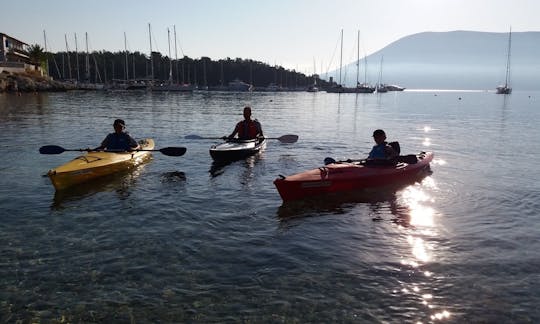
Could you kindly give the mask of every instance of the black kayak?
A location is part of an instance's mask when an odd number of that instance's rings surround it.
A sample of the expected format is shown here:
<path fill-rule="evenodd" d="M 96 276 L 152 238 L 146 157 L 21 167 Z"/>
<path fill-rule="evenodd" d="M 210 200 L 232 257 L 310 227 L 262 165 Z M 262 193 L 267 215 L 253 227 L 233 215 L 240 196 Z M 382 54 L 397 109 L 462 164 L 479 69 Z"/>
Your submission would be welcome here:
<path fill-rule="evenodd" d="M 266 138 L 257 138 L 259 139 L 245 140 L 241 140 L 237 139 L 227 140 L 226 142 L 214 145 L 210 149 L 210 154 L 213 160 L 218 161 L 231 161 L 240 160 L 257 153 L 264 149 L 266 146 Z"/>

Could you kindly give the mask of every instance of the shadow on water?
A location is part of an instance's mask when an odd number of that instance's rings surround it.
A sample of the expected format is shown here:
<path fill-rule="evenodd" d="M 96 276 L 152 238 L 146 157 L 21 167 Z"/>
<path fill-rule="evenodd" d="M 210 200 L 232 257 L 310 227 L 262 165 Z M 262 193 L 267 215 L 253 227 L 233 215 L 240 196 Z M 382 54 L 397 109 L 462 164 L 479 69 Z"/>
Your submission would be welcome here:
<path fill-rule="evenodd" d="M 113 192 L 117 194 L 118 198 L 122 200 L 127 198 L 130 196 L 137 184 L 138 179 L 144 166 L 145 165 L 139 165 L 134 169 L 128 170 L 114 174 L 102 177 L 61 190 L 57 190 L 54 195 L 51 209 L 56 210 L 63 209 L 67 203 L 84 199 L 103 192 Z"/>
<path fill-rule="evenodd" d="M 172 171 L 170 172 L 166 172 L 161 175 L 161 182 L 164 183 L 173 184 L 182 182 L 186 181 L 186 176 L 185 172 L 179 171 Z"/>
<path fill-rule="evenodd" d="M 209 173 L 212 178 L 218 177 L 224 173 L 228 166 L 233 165 L 244 165 L 248 173 L 252 171 L 253 168 L 262 158 L 263 151 L 256 154 L 243 159 L 226 161 L 213 161 L 210 168 Z"/>
<path fill-rule="evenodd" d="M 433 172 L 430 171 L 418 176 L 415 180 L 397 183 L 390 186 L 339 193 L 334 193 L 323 196 L 319 196 L 291 202 L 284 202 L 278 209 L 277 216 L 281 223 L 286 223 L 292 220 L 325 214 L 344 214 L 358 204 L 366 204 L 370 211 L 370 215 L 373 221 L 382 221 L 384 214 L 390 213 L 393 217 L 391 221 L 402 226 L 406 227 L 410 225 L 410 212 L 408 206 L 398 202 L 398 192 L 410 186 L 420 182 Z"/>
<path fill-rule="evenodd" d="M 211 176 L 212 177 L 216 177 L 222 175 L 224 172 L 226 167 L 234 162 L 235 161 L 213 161 L 210 168 L 209 172 Z"/>

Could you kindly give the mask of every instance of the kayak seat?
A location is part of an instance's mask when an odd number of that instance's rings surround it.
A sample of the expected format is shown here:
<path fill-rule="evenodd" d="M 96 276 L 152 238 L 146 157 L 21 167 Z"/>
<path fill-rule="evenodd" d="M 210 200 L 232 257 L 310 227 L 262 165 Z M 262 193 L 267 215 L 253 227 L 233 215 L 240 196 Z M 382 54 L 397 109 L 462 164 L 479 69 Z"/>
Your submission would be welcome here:
<path fill-rule="evenodd" d="M 396 153 L 396 155 L 400 155 L 400 146 L 399 142 L 395 141 L 393 142 L 389 142 L 388 145 L 390 145 Z"/>
<path fill-rule="evenodd" d="M 418 162 L 418 158 L 417 156 L 413 154 L 408 154 L 410 155 L 403 155 L 399 156 L 396 158 L 398 162 L 401 162 L 409 164 L 415 164 Z"/>

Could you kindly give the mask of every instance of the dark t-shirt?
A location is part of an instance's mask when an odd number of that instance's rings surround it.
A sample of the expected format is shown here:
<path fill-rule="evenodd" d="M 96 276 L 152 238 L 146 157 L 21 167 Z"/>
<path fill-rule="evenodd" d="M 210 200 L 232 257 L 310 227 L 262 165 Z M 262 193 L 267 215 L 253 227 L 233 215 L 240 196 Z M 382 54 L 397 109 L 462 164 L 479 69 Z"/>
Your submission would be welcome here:
<path fill-rule="evenodd" d="M 126 133 L 109 133 L 103 141 L 101 145 L 108 150 L 123 150 L 125 151 L 131 148 L 137 147 L 137 143 L 131 136 Z"/>

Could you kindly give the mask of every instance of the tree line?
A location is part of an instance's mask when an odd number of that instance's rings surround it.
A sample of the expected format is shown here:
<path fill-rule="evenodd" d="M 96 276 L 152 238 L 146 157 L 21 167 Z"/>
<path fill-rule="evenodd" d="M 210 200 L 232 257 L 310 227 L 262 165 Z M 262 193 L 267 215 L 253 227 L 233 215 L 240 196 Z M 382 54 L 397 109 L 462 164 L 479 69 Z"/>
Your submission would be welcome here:
<path fill-rule="evenodd" d="M 49 75 L 56 80 L 76 80 L 80 82 L 103 83 L 109 83 L 122 80 L 145 80 L 166 81 L 172 79 L 174 83 L 189 84 L 195 84 L 201 86 L 213 86 L 226 85 L 233 80 L 240 80 L 251 84 L 256 87 L 264 87 L 273 84 L 287 88 L 304 87 L 314 84 L 314 76 L 287 69 L 280 66 L 271 66 L 265 63 L 249 59 L 236 58 L 234 59 L 228 58 L 215 61 L 207 57 L 195 59 L 185 56 L 176 60 L 162 55 L 158 52 L 152 52 L 152 57 L 139 52 L 122 52 L 96 51 L 89 53 L 66 52 L 46 53 L 37 45 L 31 45 L 28 50 L 30 58 L 33 62 L 41 62 L 42 67 L 47 70 Z M 317 79 L 317 84 L 324 86 L 325 82 Z"/>

